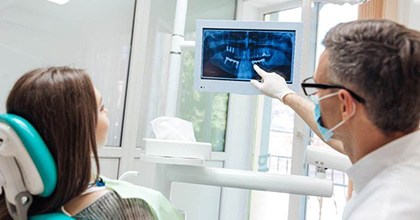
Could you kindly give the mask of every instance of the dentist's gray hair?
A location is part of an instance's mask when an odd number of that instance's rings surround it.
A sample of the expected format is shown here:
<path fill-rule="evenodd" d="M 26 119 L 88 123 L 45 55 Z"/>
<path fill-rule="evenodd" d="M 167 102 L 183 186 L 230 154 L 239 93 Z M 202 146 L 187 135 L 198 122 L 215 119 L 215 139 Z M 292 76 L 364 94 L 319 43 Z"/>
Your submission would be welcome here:
<path fill-rule="evenodd" d="M 404 26 L 388 20 L 360 20 L 339 24 L 331 29 L 327 34 L 323 42 L 328 54 L 329 62 L 328 75 L 332 82 L 343 85 L 352 90 L 366 99 L 366 107 L 369 119 L 386 134 L 397 131 L 411 131 L 418 128 L 420 119 L 420 32 L 408 28 Z"/>

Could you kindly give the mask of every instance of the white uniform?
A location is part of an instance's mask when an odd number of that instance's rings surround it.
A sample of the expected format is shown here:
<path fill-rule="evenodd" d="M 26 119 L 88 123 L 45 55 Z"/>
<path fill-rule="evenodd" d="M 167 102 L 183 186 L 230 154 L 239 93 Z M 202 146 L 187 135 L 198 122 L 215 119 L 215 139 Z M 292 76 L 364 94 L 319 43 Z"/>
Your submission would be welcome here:
<path fill-rule="evenodd" d="M 348 220 L 372 219 L 377 220 L 391 219 L 404 220 L 409 220 L 420 219 L 420 129 L 387 144 L 365 156 L 353 165 L 347 172 L 354 185 L 354 192 L 352 197 L 346 206 L 343 213 L 343 219 Z"/>

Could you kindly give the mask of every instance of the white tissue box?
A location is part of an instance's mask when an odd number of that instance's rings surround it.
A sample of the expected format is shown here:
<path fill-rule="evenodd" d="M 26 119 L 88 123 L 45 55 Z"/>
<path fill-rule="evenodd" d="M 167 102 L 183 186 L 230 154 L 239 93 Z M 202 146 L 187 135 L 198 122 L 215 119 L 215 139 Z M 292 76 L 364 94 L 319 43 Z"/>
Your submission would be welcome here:
<path fill-rule="evenodd" d="M 150 156 L 174 157 L 177 158 L 196 158 L 200 159 L 207 160 L 211 159 L 212 146 L 210 143 L 198 142 L 192 142 L 172 140 L 155 139 L 147 138 L 143 138 L 145 145 L 144 144 L 145 155 Z"/>

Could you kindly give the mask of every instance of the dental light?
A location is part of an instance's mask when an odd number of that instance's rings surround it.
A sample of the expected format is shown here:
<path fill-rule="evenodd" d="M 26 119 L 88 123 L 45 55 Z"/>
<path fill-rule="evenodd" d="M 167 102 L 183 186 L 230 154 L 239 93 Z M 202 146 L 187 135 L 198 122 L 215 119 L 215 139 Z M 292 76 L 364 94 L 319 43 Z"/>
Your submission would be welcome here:
<path fill-rule="evenodd" d="M 54 3 L 55 3 L 59 5 L 63 5 L 69 2 L 69 0 L 46 0 Z"/>
<path fill-rule="evenodd" d="M 342 4 L 348 3 L 353 5 L 356 4 L 362 4 L 367 2 L 370 0 L 314 0 L 314 2 L 325 3 L 330 3 L 344 5 Z"/>

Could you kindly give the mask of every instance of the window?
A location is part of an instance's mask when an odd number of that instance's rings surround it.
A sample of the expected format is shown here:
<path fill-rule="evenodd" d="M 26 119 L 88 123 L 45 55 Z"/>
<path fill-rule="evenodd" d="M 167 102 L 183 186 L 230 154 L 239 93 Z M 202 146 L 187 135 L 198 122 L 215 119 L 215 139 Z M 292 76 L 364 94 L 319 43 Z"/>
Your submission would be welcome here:
<path fill-rule="evenodd" d="M 270 130 L 269 147 L 269 172 L 284 174 L 290 174 L 292 151 L 292 144 L 294 121 L 294 111 L 277 100 L 272 100 L 271 126 Z M 306 219 L 340 219 L 346 202 L 348 177 L 342 172 L 330 170 L 327 171 L 327 177 L 334 181 L 334 195 L 330 198 L 323 198 L 308 196 L 306 208 Z M 251 215 L 250 219 L 288 219 L 289 194 L 254 191 L 252 193 Z M 323 49 L 321 42 L 328 30 L 338 23 L 357 19 L 357 14 L 358 6 L 326 4 L 319 9 L 319 15 L 317 35 L 316 56 L 316 64 Z M 271 21 L 297 22 L 301 21 L 301 7 L 295 7 L 286 10 L 270 13 L 264 15 L 264 20 Z M 328 147 L 318 138 L 314 136 L 312 144 L 321 147 Z M 310 166 L 308 170 L 308 176 L 315 176 L 315 166 Z"/>
<path fill-rule="evenodd" d="M 327 172 L 327 178 L 332 180 L 334 184 L 334 190 L 332 198 L 327 198 L 308 196 L 307 201 L 306 218 L 307 220 L 336 219 L 340 219 L 342 216 L 343 209 L 346 203 L 348 178 L 345 173 L 328 169 Z M 319 15 L 317 36 L 316 63 L 317 64 L 320 55 L 324 49 L 321 43 L 329 29 L 339 23 L 354 20 L 356 20 L 358 15 L 358 6 L 346 4 L 345 5 L 325 4 L 320 8 Z M 311 144 L 320 147 L 329 147 L 316 136 L 314 136 Z M 315 167 L 310 165 L 308 175 L 311 176 L 315 176 Z"/>
<path fill-rule="evenodd" d="M 193 90 L 194 72 L 194 51 L 184 51 L 182 56 L 183 62 L 181 78 L 181 88 L 179 91 L 179 100 L 178 109 L 180 117 L 193 123 L 194 132 L 197 141 L 212 143 L 213 151 L 222 152 L 224 151 L 227 115 L 229 96 L 227 93 L 212 93 L 198 92 Z"/>
<path fill-rule="evenodd" d="M 194 50 L 183 50 L 181 77 L 179 93 L 178 111 L 179 117 L 192 122 L 197 141 L 212 143 L 213 151 L 224 152 L 229 97 L 229 93 L 215 93 L 197 92 L 193 90 L 194 67 Z M 195 40 L 195 19 L 215 19 L 234 20 L 236 1 L 232 0 L 227 1 L 218 0 L 216 1 L 190 1 L 187 13 L 187 23 L 185 36 L 185 40 Z"/>
<path fill-rule="evenodd" d="M 199 93 L 193 90 L 194 58 L 194 50 L 184 49 L 182 52 L 182 64 L 178 94 L 177 113 L 177 117 L 192 122 L 197 141 L 213 143 L 213 151 L 224 151 L 225 138 L 229 95 L 225 93 Z M 150 37 L 148 63 L 151 74 L 145 75 L 144 79 L 149 85 L 144 84 L 143 90 L 145 95 L 143 99 L 149 107 L 142 110 L 140 124 L 149 125 L 152 120 L 160 115 L 164 115 L 163 103 L 165 102 L 166 92 L 167 71 L 168 67 L 171 36 L 173 27 L 174 11 L 168 14 L 167 8 L 175 8 L 176 1 L 169 1 L 153 1 L 151 26 Z M 195 19 L 220 19 L 233 20 L 235 11 L 236 1 L 232 0 L 227 1 L 218 0 L 216 1 L 192 1 L 188 3 L 187 16 L 184 38 L 191 41 L 195 40 Z M 141 126 L 139 133 L 139 138 L 154 136 L 149 126 L 145 127 Z M 136 145 L 141 146 L 142 141 L 140 138 Z"/>
<path fill-rule="evenodd" d="M 282 174 L 290 174 L 291 172 L 292 145 L 294 124 L 294 116 L 295 114 L 293 110 L 276 99 L 271 99 L 271 122 L 269 140 L 268 172 Z M 265 220 L 287 219 L 288 215 L 289 194 L 258 191 L 252 191 L 251 212 L 250 220 L 266 219 Z M 297 7 L 286 10 L 269 13 L 264 15 L 264 21 L 270 21 L 293 22 L 301 22 L 301 7 Z"/>

